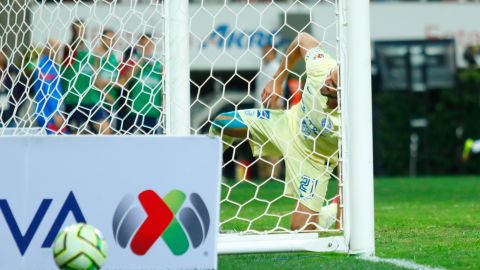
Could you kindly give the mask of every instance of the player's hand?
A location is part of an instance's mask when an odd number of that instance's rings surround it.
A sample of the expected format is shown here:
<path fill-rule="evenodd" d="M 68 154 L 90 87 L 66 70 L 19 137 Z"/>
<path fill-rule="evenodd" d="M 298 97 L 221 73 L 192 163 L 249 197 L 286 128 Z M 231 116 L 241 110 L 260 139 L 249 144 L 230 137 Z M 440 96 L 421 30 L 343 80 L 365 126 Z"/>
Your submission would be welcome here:
<path fill-rule="evenodd" d="M 107 102 L 108 103 L 112 105 L 115 103 L 115 98 L 109 93 L 107 93 L 105 97 L 105 99 Z"/>
<path fill-rule="evenodd" d="M 55 114 L 53 117 L 54 123 L 58 130 L 62 129 L 63 125 L 65 120 L 61 114 Z"/>
<path fill-rule="evenodd" d="M 270 81 L 265 87 L 262 92 L 261 99 L 262 99 L 262 103 L 266 104 L 271 97 L 273 92 L 273 81 Z"/>
<path fill-rule="evenodd" d="M 277 83 L 275 80 L 271 80 L 266 86 L 263 91 L 262 94 L 262 103 L 263 103 L 265 107 L 275 106 L 275 104 L 277 104 L 279 96 L 281 95 L 282 91 L 282 84 L 277 81 Z"/>

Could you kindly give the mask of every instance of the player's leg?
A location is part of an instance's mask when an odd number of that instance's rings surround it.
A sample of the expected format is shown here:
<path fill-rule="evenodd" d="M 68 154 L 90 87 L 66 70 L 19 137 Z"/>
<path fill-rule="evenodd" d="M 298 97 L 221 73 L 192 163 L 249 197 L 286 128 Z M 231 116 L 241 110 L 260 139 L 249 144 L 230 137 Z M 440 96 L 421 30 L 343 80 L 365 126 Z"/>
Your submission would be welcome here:
<path fill-rule="evenodd" d="M 93 113 L 91 116 L 92 125 L 93 125 L 96 134 L 106 135 L 110 135 L 112 134 L 111 123 L 109 119 L 109 114 L 107 110 L 106 110 L 101 106 L 95 106 L 93 109 Z"/>
<path fill-rule="evenodd" d="M 71 133 L 74 134 L 83 134 L 87 133 L 89 122 L 90 109 L 87 107 L 80 105 L 76 106 L 78 107 L 72 108 L 71 109 L 71 113 L 67 118 L 66 117 L 69 128 L 71 128 Z"/>
<path fill-rule="evenodd" d="M 298 200 L 297 205 L 292 214 L 291 221 L 291 230 L 312 230 L 321 228 L 326 229 L 330 227 L 336 222 L 338 201 L 333 201 L 329 204 L 324 206 L 328 183 L 331 177 L 332 169 L 321 164 L 321 162 L 309 158 L 305 159 L 301 154 L 290 148 L 290 153 L 285 157 L 286 165 L 286 194 L 295 198 Z"/>
<path fill-rule="evenodd" d="M 261 159 L 257 160 L 258 177 L 263 180 L 266 180 L 271 178 L 280 179 L 283 168 L 283 161 L 281 156 L 261 156 Z"/>
<path fill-rule="evenodd" d="M 78 107 L 71 106 L 70 108 L 70 112 L 67 119 L 67 123 L 71 133 L 74 134 L 79 134 L 82 129 L 85 129 L 85 125 L 87 124 L 88 117 L 88 113 L 86 113 L 80 108 L 80 104 Z"/>
<path fill-rule="evenodd" d="M 141 132 L 141 134 L 157 134 L 157 129 L 160 129 L 159 124 L 159 118 L 145 115 L 140 115 L 137 119 L 136 123 L 139 128 Z M 160 134 L 164 133 L 160 130 Z"/>
<path fill-rule="evenodd" d="M 247 137 L 248 133 L 248 127 L 243 121 L 239 112 L 237 111 L 222 113 L 215 118 L 209 130 L 209 134 L 215 136 L 221 136 L 224 143 L 224 150 L 231 146 L 235 139 L 238 138 L 242 139 Z"/>
<path fill-rule="evenodd" d="M 220 135 L 223 131 L 223 134 L 231 137 L 238 138 L 246 138 L 248 133 L 248 127 L 243 121 L 239 111 L 232 111 L 230 112 L 222 113 L 215 118 L 212 124 L 210 129 L 210 133 L 216 135 Z"/>
<path fill-rule="evenodd" d="M 308 230 L 323 229 L 327 229 L 331 227 L 336 223 L 338 217 L 338 200 L 334 200 L 327 205 L 322 207 L 319 211 L 311 209 L 303 204 L 298 200 L 296 208 L 292 214 L 291 221 L 291 230 Z"/>
<path fill-rule="evenodd" d="M 313 230 L 317 229 L 316 223 L 317 225 L 318 221 L 318 211 L 313 210 L 307 207 L 298 201 L 297 200 L 297 205 L 294 212 L 292 213 L 291 222 L 291 229 L 294 230 Z"/>
<path fill-rule="evenodd" d="M 102 122 L 98 123 L 94 123 L 94 126 L 98 134 L 105 135 L 110 135 L 112 134 L 112 130 L 110 127 L 111 124 L 109 120 L 108 119 L 104 119 Z"/>

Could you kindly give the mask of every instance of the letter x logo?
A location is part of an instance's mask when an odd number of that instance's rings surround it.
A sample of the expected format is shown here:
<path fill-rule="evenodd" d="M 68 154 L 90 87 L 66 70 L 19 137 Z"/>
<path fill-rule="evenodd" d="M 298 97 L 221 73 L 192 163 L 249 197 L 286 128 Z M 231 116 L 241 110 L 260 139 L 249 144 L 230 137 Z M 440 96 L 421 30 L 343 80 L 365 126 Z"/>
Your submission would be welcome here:
<path fill-rule="evenodd" d="M 182 191 L 176 190 L 170 191 L 163 199 L 152 190 L 147 190 L 140 193 L 138 197 L 141 207 L 136 204 L 136 198 L 130 194 L 127 194 L 118 205 L 113 218 L 113 227 L 114 237 L 116 241 L 122 248 L 126 248 L 129 244 L 133 253 L 140 256 L 146 254 L 159 238 L 161 237 L 173 254 L 178 256 L 184 254 L 188 249 L 191 244 L 195 249 L 206 240 L 210 224 L 210 218 L 207 207 L 201 197 L 196 193 L 192 193 L 189 197 L 192 207 L 182 207 L 186 199 L 186 195 Z"/>

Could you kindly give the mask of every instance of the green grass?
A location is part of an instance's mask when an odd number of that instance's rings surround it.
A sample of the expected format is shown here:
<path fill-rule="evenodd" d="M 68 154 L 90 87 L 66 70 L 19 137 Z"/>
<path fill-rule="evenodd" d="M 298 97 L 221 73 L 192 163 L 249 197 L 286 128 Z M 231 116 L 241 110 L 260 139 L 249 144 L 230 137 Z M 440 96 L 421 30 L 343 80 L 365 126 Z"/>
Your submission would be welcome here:
<path fill-rule="evenodd" d="M 480 269 L 480 177 L 426 177 L 414 179 L 397 178 L 379 179 L 375 180 L 375 217 L 376 255 L 380 257 L 406 259 L 421 264 L 450 269 Z M 268 209 L 265 202 L 249 201 L 257 191 L 257 198 L 269 200 L 281 194 L 284 186 L 280 181 L 259 186 L 243 183 L 232 189 L 228 197 L 232 202 L 224 203 L 221 210 L 221 220 L 231 219 L 222 228 L 226 230 L 244 230 L 250 225 L 250 229 L 267 230 L 278 224 L 288 227 L 289 221 L 288 213 L 294 205 L 294 201 L 287 199 L 279 199 Z M 219 256 L 219 269 L 395 269 L 392 265 L 367 262 L 341 254 L 332 254 L 301 252 L 294 253 L 282 253 L 223 255 Z M 250 224 L 246 221 L 232 218 L 236 216 L 247 219 L 257 216 L 264 212 L 265 216 Z M 222 196 L 227 196 L 227 190 L 222 190 Z M 333 184 L 329 189 L 331 193 L 335 191 Z M 241 208 L 233 202 L 244 205 Z M 275 215 L 284 215 L 279 218 Z"/>

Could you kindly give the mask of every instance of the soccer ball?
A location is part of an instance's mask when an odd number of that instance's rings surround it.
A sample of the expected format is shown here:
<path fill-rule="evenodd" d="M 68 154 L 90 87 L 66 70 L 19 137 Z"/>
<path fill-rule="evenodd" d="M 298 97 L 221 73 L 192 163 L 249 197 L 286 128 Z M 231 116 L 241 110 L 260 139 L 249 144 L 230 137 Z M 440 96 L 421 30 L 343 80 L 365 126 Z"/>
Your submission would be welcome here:
<path fill-rule="evenodd" d="M 107 252 L 107 245 L 98 229 L 90 225 L 81 223 L 72 225 L 64 229 L 56 238 L 53 245 L 53 253 L 55 262 L 60 269 L 93 270 L 100 269 L 106 260 Z"/>

